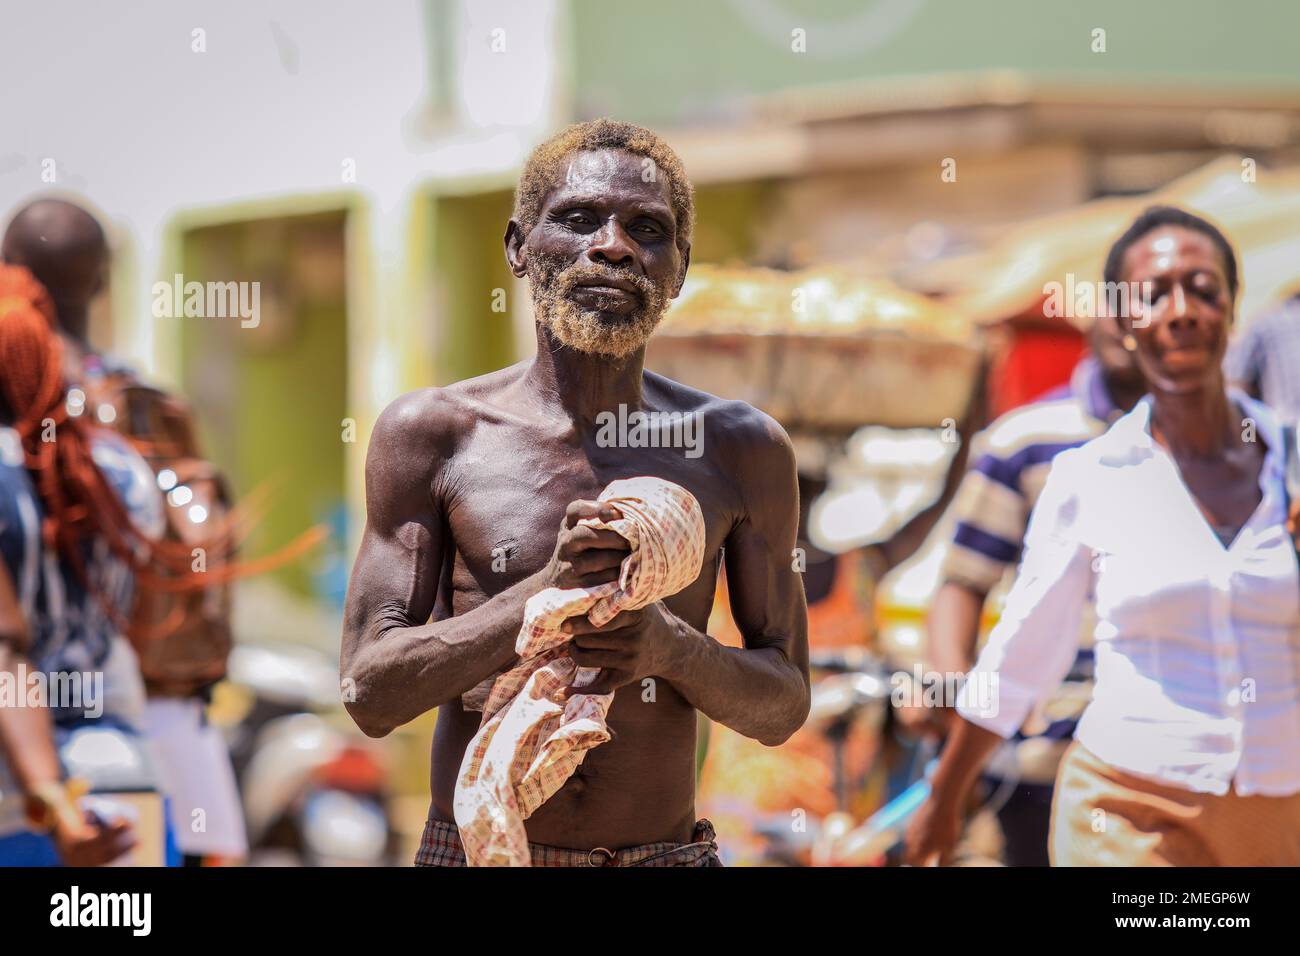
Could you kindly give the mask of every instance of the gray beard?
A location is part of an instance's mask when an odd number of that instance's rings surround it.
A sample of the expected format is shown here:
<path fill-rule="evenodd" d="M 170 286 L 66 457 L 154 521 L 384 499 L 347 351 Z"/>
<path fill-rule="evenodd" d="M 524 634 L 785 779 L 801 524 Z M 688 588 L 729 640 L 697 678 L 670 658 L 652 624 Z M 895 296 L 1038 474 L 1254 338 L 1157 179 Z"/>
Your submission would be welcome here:
<path fill-rule="evenodd" d="M 537 255 L 529 258 L 527 273 L 537 321 L 547 328 L 556 342 L 580 352 L 622 358 L 634 353 L 646 344 L 661 320 L 668 303 L 667 294 L 642 276 L 627 274 L 619 270 L 580 263 L 561 268 Z M 583 280 L 615 276 L 635 285 L 641 297 L 642 307 L 627 315 L 608 319 L 597 311 L 581 308 L 568 294 Z"/>

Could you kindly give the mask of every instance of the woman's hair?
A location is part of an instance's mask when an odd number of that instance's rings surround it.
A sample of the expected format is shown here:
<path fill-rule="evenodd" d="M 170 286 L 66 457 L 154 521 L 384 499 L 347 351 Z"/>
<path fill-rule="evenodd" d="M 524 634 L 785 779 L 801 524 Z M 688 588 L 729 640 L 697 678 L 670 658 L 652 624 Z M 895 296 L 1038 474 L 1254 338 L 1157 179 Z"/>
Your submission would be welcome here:
<path fill-rule="evenodd" d="M 1122 279 L 1123 259 L 1128 250 L 1139 240 L 1150 233 L 1164 227 L 1177 227 L 1201 233 L 1211 240 L 1222 256 L 1229 293 L 1235 299 L 1238 289 L 1238 265 L 1235 252 L 1225 235 L 1208 220 L 1178 207 L 1159 205 L 1146 208 L 1111 247 L 1105 263 L 1104 280 L 1109 283 L 1119 283 Z"/>
<path fill-rule="evenodd" d="M 135 526 L 119 497 L 92 457 L 93 424 L 85 418 L 69 415 L 63 378 L 63 343 L 54 329 L 54 313 L 48 294 L 26 268 L 0 264 L 0 389 L 45 512 L 42 533 L 45 546 L 54 549 L 84 576 L 84 544 L 101 537 L 111 550 L 157 587 L 161 577 L 183 580 L 190 573 L 188 551 L 177 554 L 168 542 L 155 541 Z M 190 586 L 205 587 L 213 582 L 205 579 Z"/>
<path fill-rule="evenodd" d="M 39 282 L 23 267 L 0 265 L 0 404 L 6 405 L 44 510 L 43 543 L 64 558 L 88 589 L 94 590 L 85 568 L 86 543 L 99 539 L 132 569 L 137 589 L 159 592 L 197 591 L 268 568 L 276 559 L 238 566 L 231 562 L 239 536 L 235 516 L 202 544 L 210 567 L 200 572 L 192 568 L 192 544 L 152 537 L 135 524 L 122 501 L 92 457 L 97 426 L 86 416 L 69 415 L 62 366 L 63 343 L 54 326 L 54 310 L 49 296 Z M 127 609 L 111 607 L 97 594 L 109 615 L 127 630 Z M 179 620 L 167 622 L 163 629 L 174 628 Z"/>

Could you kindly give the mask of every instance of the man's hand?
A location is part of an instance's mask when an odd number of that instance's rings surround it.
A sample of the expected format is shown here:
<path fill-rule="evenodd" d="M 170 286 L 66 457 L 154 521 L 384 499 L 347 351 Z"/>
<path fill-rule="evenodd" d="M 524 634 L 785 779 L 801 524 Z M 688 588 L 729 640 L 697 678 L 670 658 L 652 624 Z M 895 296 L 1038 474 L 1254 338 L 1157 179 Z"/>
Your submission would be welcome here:
<path fill-rule="evenodd" d="M 129 823 L 123 818 L 105 822 L 88 814 L 78 818 L 70 814 L 60 814 L 51 834 L 63 865 L 73 867 L 100 866 L 111 862 L 130 850 L 136 842 Z"/>
<path fill-rule="evenodd" d="M 956 715 L 950 707 L 928 706 L 923 703 L 915 704 L 910 701 L 894 708 L 894 716 L 903 728 L 914 737 L 926 739 L 935 742 L 942 741 L 948 732 L 950 724 Z"/>
<path fill-rule="evenodd" d="M 586 616 L 571 618 L 561 626 L 561 630 L 574 636 L 569 646 L 569 655 L 580 666 L 601 668 L 601 672 L 594 683 L 588 686 L 567 688 L 566 695 L 608 693 L 639 678 L 663 674 L 667 667 L 676 630 L 674 624 L 675 618 L 660 601 L 641 609 L 621 612 L 603 627 L 597 628 Z"/>
<path fill-rule="evenodd" d="M 962 831 L 961 813 L 956 806 L 946 801 L 937 801 L 932 795 L 918 810 L 905 831 L 904 863 L 914 866 L 925 866 L 937 861 L 938 865 L 946 865 L 950 863 Z"/>
<path fill-rule="evenodd" d="M 622 562 L 630 552 L 630 544 L 616 532 L 578 524 L 584 518 L 595 518 L 608 523 L 622 517 L 613 505 L 596 501 L 578 500 L 570 503 L 560 528 L 554 553 L 544 575 L 546 585 L 565 589 L 593 587 L 617 580 Z"/>

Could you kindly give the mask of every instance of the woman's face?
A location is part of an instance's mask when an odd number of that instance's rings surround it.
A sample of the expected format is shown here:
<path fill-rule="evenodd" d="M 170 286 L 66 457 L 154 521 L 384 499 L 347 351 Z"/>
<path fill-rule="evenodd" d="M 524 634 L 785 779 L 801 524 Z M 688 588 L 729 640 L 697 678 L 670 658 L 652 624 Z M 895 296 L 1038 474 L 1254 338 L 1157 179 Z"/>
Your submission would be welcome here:
<path fill-rule="evenodd" d="M 1125 323 L 1136 341 L 1136 359 L 1151 390 L 1180 394 L 1201 389 L 1221 375 L 1221 363 L 1226 349 L 1235 305 L 1228 288 L 1223 259 L 1212 239 L 1198 231 L 1168 225 L 1144 235 L 1127 250 L 1123 260 L 1122 278 L 1129 282 L 1152 283 L 1149 308 L 1135 296 L 1132 316 Z"/>

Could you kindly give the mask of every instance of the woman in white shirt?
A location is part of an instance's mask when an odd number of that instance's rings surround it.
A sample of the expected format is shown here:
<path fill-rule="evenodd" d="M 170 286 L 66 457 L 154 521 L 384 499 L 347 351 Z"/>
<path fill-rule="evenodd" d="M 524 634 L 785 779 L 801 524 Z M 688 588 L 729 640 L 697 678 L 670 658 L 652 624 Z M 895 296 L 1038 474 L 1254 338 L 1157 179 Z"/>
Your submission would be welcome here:
<path fill-rule="evenodd" d="M 1226 386 L 1221 366 L 1234 313 L 1238 272 L 1232 247 L 1213 225 L 1182 210 L 1157 206 L 1144 213 L 1115 244 L 1107 260 L 1106 281 L 1151 282 L 1149 304 L 1130 298 L 1126 340 L 1149 383 L 1150 394 L 1099 438 L 1058 456 L 1030 523 L 1019 575 L 967 685 L 984 690 L 983 700 L 964 699 L 934 779 L 932 795 L 908 828 L 906 857 L 915 864 L 948 859 L 961 831 L 961 809 L 985 759 L 1062 679 L 1072 659 L 1078 620 L 1091 593 L 1095 598 L 1096 689 L 1058 773 L 1049 849 L 1054 865 L 1300 865 L 1300 571 L 1287 519 L 1282 435 L 1271 410 Z"/>

